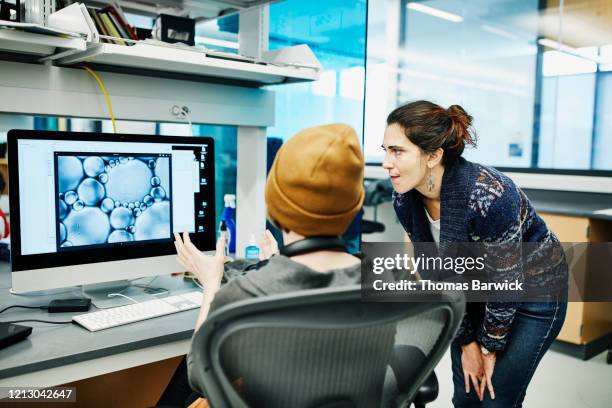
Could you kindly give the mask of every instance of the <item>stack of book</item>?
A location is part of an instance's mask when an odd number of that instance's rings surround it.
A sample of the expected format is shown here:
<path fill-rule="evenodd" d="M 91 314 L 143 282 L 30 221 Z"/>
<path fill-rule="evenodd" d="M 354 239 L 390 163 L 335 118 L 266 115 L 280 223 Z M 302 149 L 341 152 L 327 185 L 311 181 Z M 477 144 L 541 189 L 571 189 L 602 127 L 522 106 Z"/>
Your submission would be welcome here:
<path fill-rule="evenodd" d="M 138 40 L 135 28 L 128 23 L 120 7 L 116 5 L 110 5 L 101 9 L 96 9 L 91 7 L 87 7 L 89 13 L 100 35 L 104 36 L 113 37 L 113 39 L 108 39 L 104 38 L 102 41 L 121 45 L 131 45 L 134 43 L 124 41 L 121 39 Z"/>

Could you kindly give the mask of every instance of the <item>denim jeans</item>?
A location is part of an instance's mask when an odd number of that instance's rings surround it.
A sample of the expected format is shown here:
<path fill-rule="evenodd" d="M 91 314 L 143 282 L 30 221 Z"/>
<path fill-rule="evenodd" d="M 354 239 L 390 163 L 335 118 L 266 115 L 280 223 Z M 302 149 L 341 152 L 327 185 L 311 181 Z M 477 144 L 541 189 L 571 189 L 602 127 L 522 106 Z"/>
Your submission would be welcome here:
<path fill-rule="evenodd" d="M 452 367 L 454 388 L 453 403 L 456 408 L 478 407 L 485 408 L 514 408 L 521 407 L 526 394 L 526 390 L 541 359 L 557 336 L 564 322 L 567 305 L 566 301 L 553 300 L 544 303 L 524 302 L 517 311 L 510 332 L 506 350 L 498 353 L 492 379 L 492 383 L 496 396 L 495 400 L 491 400 L 488 390 L 485 389 L 484 400 L 480 402 L 470 382 L 470 393 L 466 394 L 463 372 L 461 364 L 461 347 L 455 340 L 451 347 Z"/>

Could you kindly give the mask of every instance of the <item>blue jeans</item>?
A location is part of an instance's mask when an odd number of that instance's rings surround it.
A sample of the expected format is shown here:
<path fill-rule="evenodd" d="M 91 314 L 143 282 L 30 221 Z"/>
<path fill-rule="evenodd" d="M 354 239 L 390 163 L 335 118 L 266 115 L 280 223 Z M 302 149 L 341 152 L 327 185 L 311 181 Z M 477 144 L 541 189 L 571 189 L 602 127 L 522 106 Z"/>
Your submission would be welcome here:
<path fill-rule="evenodd" d="M 451 352 L 454 390 L 453 401 L 454 407 L 459 408 L 477 407 L 482 408 L 516 408 L 521 407 L 526 394 L 526 390 L 541 359 L 557 336 L 564 322 L 567 305 L 565 301 L 552 300 L 544 303 L 526 302 L 522 304 L 517 311 L 510 332 L 506 350 L 498 354 L 492 380 L 496 398 L 492 401 L 488 392 L 485 388 L 484 400 L 480 402 L 470 383 L 470 393 L 466 395 L 463 372 L 461 364 L 461 347 L 455 340 L 451 347 Z"/>

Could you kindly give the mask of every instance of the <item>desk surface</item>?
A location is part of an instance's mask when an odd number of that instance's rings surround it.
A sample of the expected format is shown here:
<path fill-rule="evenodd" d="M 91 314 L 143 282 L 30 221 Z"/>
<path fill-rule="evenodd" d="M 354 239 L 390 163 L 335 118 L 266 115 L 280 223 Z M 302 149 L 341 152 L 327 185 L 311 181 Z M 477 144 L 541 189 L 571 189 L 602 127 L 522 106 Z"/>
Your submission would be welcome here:
<path fill-rule="evenodd" d="M 599 213 L 597 211 L 612 208 L 612 194 L 586 193 L 582 193 L 558 191 L 535 190 L 525 189 L 525 193 L 532 202 L 535 208 L 539 212 L 546 212 L 556 214 L 586 217 L 605 220 L 612 220 L 612 215 Z"/>
<path fill-rule="evenodd" d="M 9 378 L 84 362 L 91 362 L 128 352 L 138 351 L 144 359 L 142 363 L 184 354 L 191 338 L 199 310 L 196 309 L 134 323 L 93 333 L 73 323 L 64 325 L 55 325 L 33 322 L 25 322 L 21 324 L 33 327 L 33 333 L 25 340 L 0 350 L 0 384 L 10 384 Z M 9 264 L 0 262 L 0 308 L 12 305 L 46 305 L 51 299 L 80 297 L 80 288 L 54 295 L 32 296 L 13 295 L 8 292 L 10 285 Z M 10 321 L 31 318 L 58 321 L 69 321 L 74 313 L 64 313 L 50 314 L 43 310 L 17 309 L 7 311 L 0 315 L 0 321 Z M 159 276 L 152 285 L 174 291 L 198 289 L 192 282 L 185 282 L 181 277 Z M 92 368 L 90 376 L 85 371 L 79 376 L 86 378 L 102 373 Z M 147 349 L 154 353 L 163 350 L 161 358 L 147 355 Z M 163 348 L 169 344 L 176 344 L 178 352 Z M 87 371 L 87 365 L 82 365 L 79 369 Z M 63 383 L 63 381 L 48 385 L 57 385 Z M 117 369 L 128 368 L 118 365 Z M 97 310 L 93 306 L 90 311 Z M 137 360 L 133 365 L 139 365 Z"/>

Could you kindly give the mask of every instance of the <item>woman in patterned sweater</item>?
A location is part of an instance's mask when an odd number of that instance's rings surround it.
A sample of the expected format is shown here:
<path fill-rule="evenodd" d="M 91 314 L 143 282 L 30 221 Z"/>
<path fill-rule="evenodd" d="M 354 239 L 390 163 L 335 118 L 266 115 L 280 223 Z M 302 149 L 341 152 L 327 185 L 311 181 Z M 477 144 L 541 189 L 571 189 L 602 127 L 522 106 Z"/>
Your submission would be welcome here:
<path fill-rule="evenodd" d="M 516 299 L 468 304 L 466 315 L 451 349 L 454 389 L 453 404 L 457 407 L 521 407 L 531 379 L 539 362 L 561 329 L 565 317 L 566 303 L 567 265 L 562 251 L 550 249 L 559 248 L 558 240 L 535 211 L 526 196 L 509 178 L 492 168 L 469 162 L 461 157 L 466 143 L 475 146 L 475 138 L 471 128 L 472 118 L 458 104 L 446 109 L 427 101 L 417 101 L 397 108 L 388 116 L 383 145 L 385 156 L 383 166 L 388 172 L 394 188 L 393 201 L 398 218 L 412 242 L 437 242 L 441 254 L 457 243 L 477 243 L 502 248 L 505 254 L 522 254 L 517 256 L 488 257 L 486 268 L 490 280 L 517 279 L 534 288 L 544 288 L 548 295 L 544 302 L 527 302 Z M 525 255 L 525 244 L 533 248 Z M 525 266 L 524 259 L 528 259 L 529 266 Z"/>

